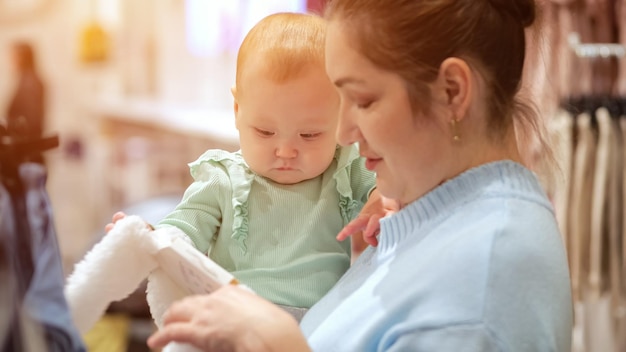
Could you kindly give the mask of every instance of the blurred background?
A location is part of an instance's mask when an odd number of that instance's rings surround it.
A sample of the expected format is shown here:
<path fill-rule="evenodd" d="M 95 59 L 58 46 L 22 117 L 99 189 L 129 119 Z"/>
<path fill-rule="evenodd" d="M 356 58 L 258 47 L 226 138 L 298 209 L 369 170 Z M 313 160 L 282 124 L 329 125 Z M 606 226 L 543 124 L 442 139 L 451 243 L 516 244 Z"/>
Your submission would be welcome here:
<path fill-rule="evenodd" d="M 230 88 L 234 83 L 236 54 L 241 41 L 249 28 L 264 16 L 280 11 L 319 12 L 324 0 L 282 0 L 0 0 L 0 122 L 5 123 L 22 100 L 29 106 L 40 105 L 44 135 L 58 134 L 60 147 L 45 153 L 44 158 L 49 171 L 47 187 L 51 200 L 65 273 L 71 273 L 73 266 L 101 237 L 114 212 L 120 210 L 142 215 L 149 221 L 156 222 L 174 207 L 191 181 L 187 165 L 208 148 L 239 149 L 233 116 Z M 145 296 L 141 287 L 132 298 L 112 305 L 107 316 L 87 339 L 90 351 L 147 351 L 144 341 L 153 328 L 145 302 Z M 29 48 L 37 88 L 24 82 L 23 56 L 18 48 Z"/>
<path fill-rule="evenodd" d="M 69 275 L 74 264 L 100 239 L 113 213 L 120 210 L 139 215 L 154 223 L 174 207 L 191 181 L 187 165 L 209 148 L 238 149 L 230 89 L 234 82 L 236 52 L 247 30 L 264 16 L 280 11 L 321 12 L 326 0 L 0 0 L 0 122 L 4 123 L 26 106 L 43 122 L 43 135 L 58 134 L 61 146 L 43 156 L 49 172 L 47 188 L 50 195 L 65 273 Z M 539 31 L 528 30 L 527 70 L 521 93 L 534 100 L 548 130 L 560 171 L 556 177 L 542 180 L 553 203 L 570 260 L 576 316 L 573 339 L 574 351 L 626 351 L 626 166 L 626 32 L 626 0 L 589 1 L 585 0 L 539 0 Z M 153 329 L 141 287 L 131 299 L 113 304 L 106 319 L 86 338 L 91 351 L 145 351 L 145 338 Z M 520 147 L 530 164 L 541 176 L 543 152 L 535 141 L 521 136 Z"/>
<path fill-rule="evenodd" d="M 11 53 L 13 45 L 18 42 L 32 45 L 36 70 L 45 89 L 44 114 L 44 133 L 54 133 L 60 136 L 60 148 L 45 154 L 49 172 L 48 188 L 54 209 L 57 229 L 66 269 L 83 256 L 115 211 L 161 195 L 178 198 L 191 180 L 186 165 L 208 148 L 237 149 L 237 137 L 233 119 L 230 89 L 234 82 L 236 51 L 247 30 L 266 14 L 282 11 L 318 11 L 322 1 L 290 0 L 236 0 L 222 1 L 186 0 L 0 0 L 0 121 L 9 108 L 19 79 Z"/>

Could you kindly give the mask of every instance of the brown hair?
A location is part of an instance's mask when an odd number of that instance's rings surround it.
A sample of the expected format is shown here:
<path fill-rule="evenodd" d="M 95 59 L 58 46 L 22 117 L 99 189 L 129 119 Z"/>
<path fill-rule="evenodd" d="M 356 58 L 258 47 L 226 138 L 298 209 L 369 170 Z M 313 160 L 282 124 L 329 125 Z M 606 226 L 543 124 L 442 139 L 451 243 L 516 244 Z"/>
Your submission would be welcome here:
<path fill-rule="evenodd" d="M 322 17 L 310 14 L 292 13 L 279 13 L 265 17 L 252 28 L 245 37 L 240 47 L 237 58 L 236 80 L 237 94 L 241 94 L 241 82 L 250 61 L 263 61 L 269 78 L 279 82 L 295 77 L 308 65 L 314 65 L 324 68 L 324 51 L 326 27 L 326 22 Z"/>
<path fill-rule="evenodd" d="M 535 2 L 530 0 L 331 0 L 324 15 L 330 20 L 340 20 L 354 40 L 354 47 L 374 64 L 382 69 L 395 72 L 405 79 L 414 110 L 426 112 L 430 109 L 430 91 L 427 84 L 435 80 L 441 63 L 448 57 L 460 57 L 480 73 L 486 83 L 490 133 L 490 137 L 498 139 L 503 137 L 511 127 L 515 118 L 525 127 L 529 127 L 538 137 L 542 146 L 549 150 L 534 106 L 518 97 L 521 84 L 526 48 L 525 28 L 534 23 L 536 14 Z"/>

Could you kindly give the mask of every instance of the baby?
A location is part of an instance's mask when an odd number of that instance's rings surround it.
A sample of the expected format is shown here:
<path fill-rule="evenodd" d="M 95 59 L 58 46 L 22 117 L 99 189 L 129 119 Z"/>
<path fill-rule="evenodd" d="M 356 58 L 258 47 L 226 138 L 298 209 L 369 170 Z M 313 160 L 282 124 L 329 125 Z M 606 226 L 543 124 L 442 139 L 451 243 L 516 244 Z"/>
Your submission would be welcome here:
<path fill-rule="evenodd" d="M 174 226 L 182 230 L 197 248 L 234 275 L 240 281 L 262 296 L 281 306 L 298 318 L 333 286 L 350 265 L 350 243 L 337 241 L 336 236 L 362 209 L 375 185 L 375 175 L 367 170 L 355 147 L 338 147 L 335 140 L 339 99 L 324 70 L 324 44 L 326 23 L 322 18 L 312 15 L 289 13 L 281 13 L 268 16 L 255 25 L 246 36 L 238 53 L 235 85 L 232 89 L 236 126 L 239 132 L 240 151 L 233 153 L 220 150 L 209 150 L 189 166 L 194 181 L 185 192 L 181 204 L 156 226 Z"/>

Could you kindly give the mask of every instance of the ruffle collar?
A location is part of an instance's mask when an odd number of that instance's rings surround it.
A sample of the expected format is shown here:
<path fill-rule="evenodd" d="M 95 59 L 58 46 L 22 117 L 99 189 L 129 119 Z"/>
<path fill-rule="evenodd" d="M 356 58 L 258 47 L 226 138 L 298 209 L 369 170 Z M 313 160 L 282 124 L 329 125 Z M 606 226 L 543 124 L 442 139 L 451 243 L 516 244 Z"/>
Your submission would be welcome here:
<path fill-rule="evenodd" d="M 243 252 L 247 251 L 246 241 L 249 229 L 248 208 L 248 199 L 255 176 L 254 172 L 250 169 L 239 151 L 233 153 L 222 150 L 209 150 L 195 161 L 189 164 L 192 177 L 197 181 L 206 180 L 210 178 L 211 169 L 219 165 L 225 168 L 230 177 L 232 190 L 232 204 L 234 211 L 234 216 L 231 236 L 240 246 Z M 340 147 L 336 148 L 334 159 L 337 165 L 333 175 L 340 201 L 339 206 L 344 225 L 357 215 L 359 204 L 354 198 L 350 180 L 351 164 L 360 157 L 356 146 Z"/>

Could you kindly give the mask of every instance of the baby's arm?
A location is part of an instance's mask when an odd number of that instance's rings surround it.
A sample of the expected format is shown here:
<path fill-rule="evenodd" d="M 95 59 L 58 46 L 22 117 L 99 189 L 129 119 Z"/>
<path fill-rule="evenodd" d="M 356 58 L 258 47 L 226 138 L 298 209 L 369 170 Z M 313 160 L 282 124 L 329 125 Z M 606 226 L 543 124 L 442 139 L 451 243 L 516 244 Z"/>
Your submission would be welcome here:
<path fill-rule="evenodd" d="M 208 181 L 196 181 L 186 190 L 182 200 L 172 212 L 159 222 L 158 226 L 168 225 L 177 227 L 183 231 L 192 241 L 195 246 L 204 253 L 208 251 L 212 237 L 216 233 L 221 221 L 221 208 L 220 203 L 222 198 L 218 180 Z M 114 214 L 112 218 L 112 222 L 105 226 L 105 232 L 108 233 L 118 221 L 126 217 L 125 213 L 119 211 Z M 153 225 L 146 223 L 147 228 L 154 230 Z"/>
<path fill-rule="evenodd" d="M 217 176 L 216 178 L 204 181 L 197 181 L 191 184 L 185 192 L 182 200 L 173 211 L 157 224 L 156 227 L 167 226 L 174 226 L 180 229 L 190 238 L 197 249 L 204 253 L 208 252 L 214 237 L 218 230 L 222 219 L 222 208 L 225 201 L 223 185 L 220 185 L 220 181 Z"/>

